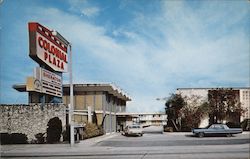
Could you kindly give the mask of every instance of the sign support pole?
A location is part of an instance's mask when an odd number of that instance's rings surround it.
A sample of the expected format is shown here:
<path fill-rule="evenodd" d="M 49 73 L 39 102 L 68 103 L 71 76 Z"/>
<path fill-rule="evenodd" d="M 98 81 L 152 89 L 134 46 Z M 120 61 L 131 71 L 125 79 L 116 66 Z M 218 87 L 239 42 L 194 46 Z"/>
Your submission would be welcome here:
<path fill-rule="evenodd" d="M 68 120 L 69 118 L 70 132 L 70 145 L 73 146 L 74 144 L 74 122 L 73 124 L 72 120 L 74 109 L 73 93 L 73 79 L 72 75 L 73 77 L 72 73 L 73 75 L 72 70 L 72 46 L 73 45 L 69 44 L 70 50 L 70 60 L 69 71 L 70 75 L 69 73 L 70 78 L 69 76 L 70 80 L 69 78 L 70 86 L 70 103 L 69 112 L 69 116 Z"/>

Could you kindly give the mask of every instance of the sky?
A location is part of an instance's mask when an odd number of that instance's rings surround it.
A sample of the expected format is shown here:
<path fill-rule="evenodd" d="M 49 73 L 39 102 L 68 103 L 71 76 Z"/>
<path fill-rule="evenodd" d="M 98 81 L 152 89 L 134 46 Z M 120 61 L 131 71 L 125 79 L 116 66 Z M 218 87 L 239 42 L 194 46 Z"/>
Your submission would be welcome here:
<path fill-rule="evenodd" d="M 250 15 L 249 8 L 250 2 L 246 0 L 215 0 L 211 1 L 185 0 L 93 0 L 0 0 L 0 10 L 0 104 L 28 103 L 27 93 L 18 92 L 12 88 L 13 84 L 25 83 L 27 76 L 32 76 L 33 70 L 38 64 L 28 56 L 29 47 L 28 40 L 28 22 L 38 22 L 43 25 L 56 30 L 72 43 L 73 55 L 73 83 L 114 83 L 126 92 L 133 100 L 127 104 L 127 112 L 155 112 L 164 111 L 164 101 L 159 101 L 155 98 L 164 98 L 175 92 L 176 88 L 201 87 L 249 87 L 250 65 L 250 45 L 249 37 Z M 64 83 L 68 83 L 69 73 L 64 73 Z"/>

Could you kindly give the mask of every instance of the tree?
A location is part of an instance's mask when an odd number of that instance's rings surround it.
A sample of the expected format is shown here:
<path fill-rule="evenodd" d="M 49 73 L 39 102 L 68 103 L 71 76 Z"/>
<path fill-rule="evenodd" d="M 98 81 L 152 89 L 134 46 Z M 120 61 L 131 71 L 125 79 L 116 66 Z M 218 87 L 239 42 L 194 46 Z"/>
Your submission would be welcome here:
<path fill-rule="evenodd" d="M 191 129 L 199 126 L 201 122 L 201 120 L 209 114 L 210 110 L 208 103 L 203 100 L 202 100 L 201 96 L 193 95 L 189 97 L 184 97 L 185 100 L 187 104 L 180 110 L 181 114 L 181 127 L 182 131 L 190 131 Z"/>
<path fill-rule="evenodd" d="M 240 123 L 240 117 L 244 110 L 241 105 L 240 103 L 239 96 L 239 90 L 225 89 L 216 89 L 212 90 L 209 90 L 208 95 L 209 106 L 211 107 L 210 119 L 209 124 L 218 123 L 225 121 L 225 120 L 231 122 L 238 123 L 236 124 Z"/>
<path fill-rule="evenodd" d="M 180 112 L 181 108 L 185 106 L 186 104 L 186 103 L 183 97 L 179 94 L 171 94 L 171 95 L 168 99 L 165 104 L 165 108 L 167 116 L 168 116 L 167 126 L 175 128 L 176 131 L 179 131 L 181 125 L 180 122 L 180 114 L 181 116 Z"/>

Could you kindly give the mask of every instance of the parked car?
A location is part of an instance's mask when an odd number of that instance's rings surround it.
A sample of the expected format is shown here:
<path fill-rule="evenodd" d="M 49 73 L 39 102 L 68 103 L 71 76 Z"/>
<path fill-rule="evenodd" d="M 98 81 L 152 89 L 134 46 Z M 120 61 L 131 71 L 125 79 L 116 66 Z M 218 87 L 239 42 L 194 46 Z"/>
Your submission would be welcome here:
<path fill-rule="evenodd" d="M 225 135 L 229 137 L 233 135 L 231 134 L 237 134 L 242 133 L 242 129 L 240 128 L 229 128 L 227 125 L 223 124 L 213 124 L 207 128 L 200 128 L 192 129 L 192 133 L 197 136 L 199 137 L 210 136 L 218 136 Z"/>
<path fill-rule="evenodd" d="M 143 136 L 142 127 L 139 125 L 129 125 L 125 127 L 124 132 L 125 135 L 134 135 Z"/>

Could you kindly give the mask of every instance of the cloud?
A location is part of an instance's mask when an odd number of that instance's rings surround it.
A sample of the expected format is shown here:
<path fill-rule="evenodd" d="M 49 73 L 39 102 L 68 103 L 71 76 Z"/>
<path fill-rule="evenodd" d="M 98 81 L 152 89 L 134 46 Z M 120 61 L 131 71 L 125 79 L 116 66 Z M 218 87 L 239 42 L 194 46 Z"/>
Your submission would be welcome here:
<path fill-rule="evenodd" d="M 85 16 L 91 18 L 89 17 L 94 17 L 98 15 L 100 11 L 99 7 L 92 5 L 89 1 L 85 0 L 73 0 L 68 1 L 68 2 L 70 6 L 69 10 L 73 12 L 73 13 L 77 13 L 81 15 L 81 16 Z"/>
<path fill-rule="evenodd" d="M 98 15 L 99 11 L 100 11 L 99 8 L 95 7 L 90 7 L 92 8 L 86 8 L 82 9 L 81 13 L 86 16 L 89 17 L 95 16 Z"/>

